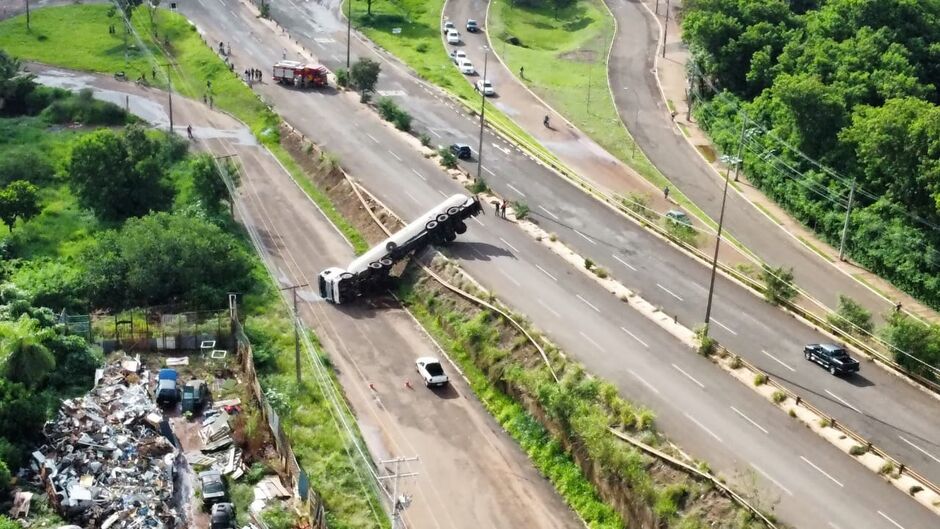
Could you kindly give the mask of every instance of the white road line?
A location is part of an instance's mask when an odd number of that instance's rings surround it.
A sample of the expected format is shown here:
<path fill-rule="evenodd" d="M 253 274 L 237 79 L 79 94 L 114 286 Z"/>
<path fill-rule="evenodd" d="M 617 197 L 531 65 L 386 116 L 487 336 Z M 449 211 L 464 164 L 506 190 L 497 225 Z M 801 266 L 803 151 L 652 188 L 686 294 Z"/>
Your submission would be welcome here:
<path fill-rule="evenodd" d="M 428 129 L 431 133 L 440 138 L 441 136 L 442 138 L 441 134 L 440 134 L 433 129 Z"/>
<path fill-rule="evenodd" d="M 620 263 L 634 271 L 637 271 L 637 269 L 617 256 L 616 255 L 612 255 L 613 258 L 620 262 Z"/>
<path fill-rule="evenodd" d="M 722 439 L 709 429 L 700 422 L 687 413 L 683 414 L 691 421 L 697 425 L 706 432 L 718 441 L 718 442 L 723 443 Z"/>
<path fill-rule="evenodd" d="M 225 4 L 222 0 L 218 0 L 218 1 L 224 8 Z"/>
<path fill-rule="evenodd" d="M 517 249 L 509 243 L 504 239 L 500 237 L 499 240 L 501 241 L 514 251 L 518 253 L 519 253 L 519 250 Z"/>
<path fill-rule="evenodd" d="M 540 205 L 537 207 L 549 215 L 556 220 L 559 220 L 559 217 L 550 211 L 543 207 L 543 206 Z"/>
<path fill-rule="evenodd" d="M 797 371 L 792 367 L 769 353 L 765 350 L 762 349 L 761 352 L 783 366 L 793 372 Z"/>
<path fill-rule="evenodd" d="M 389 153 L 399 161 L 403 161 L 402 160 L 397 154 L 390 150 L 388 150 Z"/>
<path fill-rule="evenodd" d="M 596 347 L 596 348 L 602 352 L 604 352 L 604 350 L 599 344 L 584 333 L 580 331 L 579 330 L 579 334 L 586 340 Z"/>
<path fill-rule="evenodd" d="M 779 482 L 759 467 L 751 463 L 751 467 L 755 469 L 759 473 L 789 495 L 793 497 L 793 493 Z M 836 526 L 832 526 L 835 527 L 838 529 Z"/>
<path fill-rule="evenodd" d="M 481 226 L 485 226 L 480 220 L 474 217 L 471 217 L 473 221 L 477 223 Z"/>
<path fill-rule="evenodd" d="M 940 463 L 940 459 L 929 453 L 920 447 L 903 437 L 899 435 L 899 438 L 903 441 L 922 453 L 926 455 L 938 463 Z"/>
<path fill-rule="evenodd" d="M 334 61 L 335 62 L 340 62 L 339 58 L 334 54 L 335 55 L 331 55 L 331 57 Z"/>
<path fill-rule="evenodd" d="M 705 388 L 704 384 L 703 384 L 689 374 L 685 371 L 675 364 L 673 362 L 672 366 L 703 389 Z"/>
<path fill-rule="evenodd" d="M 374 137 L 370 134 L 366 133 L 366 135 L 376 143 L 380 143 L 379 140 Z"/>
<path fill-rule="evenodd" d="M 420 178 L 424 181 L 426 181 L 426 177 L 425 177 L 419 172 L 415 169 L 413 167 L 412 171 Z"/>
<path fill-rule="evenodd" d="M 900 529 L 905 529 L 905 528 L 895 521 L 886 515 L 886 514 L 879 510 L 879 511 L 876 512 L 889 522 L 895 526 Z"/>
<path fill-rule="evenodd" d="M 633 376 L 646 387 L 653 392 L 658 395 L 659 391 L 653 386 L 648 382 L 637 374 L 637 373 L 632 370 L 628 370 L 631 374 Z"/>
<path fill-rule="evenodd" d="M 623 327 L 620 327 L 623 331 L 634 339 L 645 347 L 649 347 L 647 343 L 642 340 L 630 331 Z"/>
<path fill-rule="evenodd" d="M 506 155 L 510 155 L 510 151 L 506 148 L 502 147 L 495 143 L 492 143 L 492 146 Z"/>
<path fill-rule="evenodd" d="M 733 330 L 714 318 L 711 318 L 711 321 L 715 323 L 717 325 L 723 328 L 732 334 L 736 336 L 739 334 Z"/>
<path fill-rule="evenodd" d="M 559 313 L 554 310 L 540 299 L 537 299 L 537 302 L 541 305 L 547 310 L 559 318 L 561 317 Z"/>
<path fill-rule="evenodd" d="M 586 304 L 590 307 L 597 312 L 601 311 L 595 306 L 589 302 L 579 294 L 576 294 L 576 297 Z"/>
<path fill-rule="evenodd" d="M 526 195 L 511 184 L 507 183 L 507 186 L 524 198 Z"/>
<path fill-rule="evenodd" d="M 486 167 L 482 167 L 482 170 L 486 172 L 490 175 L 494 177 L 496 176 L 495 173 Z"/>
<path fill-rule="evenodd" d="M 546 275 L 552 279 L 552 280 L 557 282 L 557 279 L 543 268 L 537 264 L 535 266 Z"/>
<path fill-rule="evenodd" d="M 500 268 L 500 272 L 507 278 L 517 286 L 521 286 L 514 278 L 507 273 L 501 269 Z"/>
<path fill-rule="evenodd" d="M 846 406 L 850 408 L 860 414 L 862 414 L 862 412 L 857 408 L 853 406 L 843 399 L 835 394 L 828 390 L 825 390 L 827 394 L 828 394 L 839 401 Z"/>
<path fill-rule="evenodd" d="M 682 298 L 676 294 L 665 287 L 658 283 L 657 282 L 657 286 L 661 289 L 666 292 L 680 301 L 683 301 L 683 298 Z"/>
<path fill-rule="evenodd" d="M 803 456 L 800 456 L 801 459 L 808 464 L 821 473 L 829 479 L 838 485 L 844 488 L 843 484 L 834 478 L 819 467 Z"/>
<path fill-rule="evenodd" d="M 828 524 L 832 529 L 841 529 L 841 527 L 830 521 Z"/>
<path fill-rule="evenodd" d="M 448 195 L 443 192 L 444 191 L 437 190 L 438 193 L 442 196 L 446 198 L 448 198 Z"/>
<path fill-rule="evenodd" d="M 405 193 L 410 199 L 416 203 L 420 203 L 410 192 L 406 191 L 405 192 Z"/>
<path fill-rule="evenodd" d="M 583 238 L 592 244 L 596 245 L 596 242 L 576 229 L 574 229 L 575 233 L 576 233 Z"/>
<path fill-rule="evenodd" d="M 749 422 L 764 433 L 769 434 L 767 430 L 756 422 L 747 416 L 742 412 L 733 406 L 729 407 L 736 413 L 743 418 Z"/>

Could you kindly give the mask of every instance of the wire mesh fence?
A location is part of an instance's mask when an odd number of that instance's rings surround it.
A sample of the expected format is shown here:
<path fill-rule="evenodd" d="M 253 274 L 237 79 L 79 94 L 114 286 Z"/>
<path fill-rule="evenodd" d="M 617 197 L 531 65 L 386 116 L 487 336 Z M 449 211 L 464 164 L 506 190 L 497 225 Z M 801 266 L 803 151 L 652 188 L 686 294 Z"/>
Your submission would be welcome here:
<path fill-rule="evenodd" d="M 81 316 L 63 315 L 62 320 L 76 322 L 69 325 L 70 330 L 74 329 L 100 344 L 106 354 L 119 349 L 129 352 L 138 351 L 159 351 L 194 352 L 209 349 L 233 350 L 235 346 L 228 309 L 193 311 L 176 311 L 171 307 L 149 307 L 129 310 L 111 314 L 101 313 L 89 315 L 86 322 L 81 322 Z"/>

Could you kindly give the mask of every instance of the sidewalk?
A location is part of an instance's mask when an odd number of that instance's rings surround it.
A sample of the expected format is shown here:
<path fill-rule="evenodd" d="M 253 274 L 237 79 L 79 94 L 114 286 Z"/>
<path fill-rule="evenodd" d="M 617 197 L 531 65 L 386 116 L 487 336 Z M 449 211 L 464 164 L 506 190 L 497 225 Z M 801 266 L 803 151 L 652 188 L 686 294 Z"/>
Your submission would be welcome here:
<path fill-rule="evenodd" d="M 830 265 L 876 293 L 887 301 L 884 307 L 867 307 L 876 311 L 888 309 L 890 304 L 900 301 L 905 311 L 927 321 L 940 324 L 940 314 L 856 263 L 849 261 L 839 262 L 837 250 L 818 238 L 812 231 L 806 228 L 748 181 L 743 171 L 736 187 L 741 196 L 760 210 L 784 231 L 809 248 L 817 255 L 823 254 Z M 674 0 L 671 4 L 664 59 L 656 52 L 655 71 L 665 98 L 674 105 L 676 113 L 675 124 L 698 153 L 714 153 L 715 149 L 705 132 L 700 129 L 694 119 L 686 119 L 688 108 L 686 93 L 687 80 L 685 75 L 689 52 L 681 37 L 680 29 L 676 16 L 681 9 L 681 0 Z M 665 2 L 660 0 L 658 18 L 661 25 L 665 12 Z M 657 4 L 656 0 L 644 0 L 651 13 Z M 712 163 L 716 178 L 720 178 L 719 170 L 724 168 Z M 662 33 L 658 41 L 662 42 Z"/>

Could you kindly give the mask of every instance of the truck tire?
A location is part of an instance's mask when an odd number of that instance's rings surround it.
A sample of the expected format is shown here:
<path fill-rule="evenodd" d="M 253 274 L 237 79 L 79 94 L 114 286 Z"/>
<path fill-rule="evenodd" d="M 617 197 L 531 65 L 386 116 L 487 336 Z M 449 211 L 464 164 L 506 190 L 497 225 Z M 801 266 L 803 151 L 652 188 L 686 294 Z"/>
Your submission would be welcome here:
<path fill-rule="evenodd" d="M 392 259 L 386 258 L 384 258 L 379 261 L 383 267 L 387 268 L 391 268 L 392 267 L 394 263 L 393 263 Z"/>
<path fill-rule="evenodd" d="M 382 269 L 382 265 L 380 262 L 377 261 L 369 263 L 368 267 L 374 270 L 380 270 Z"/>
<path fill-rule="evenodd" d="M 807 361 L 812 361 L 811 354 L 811 353 L 804 351 L 804 356 Z"/>
<path fill-rule="evenodd" d="M 344 272 L 340 274 L 340 279 L 350 279 L 354 277 L 354 276 L 352 273 L 348 272 Z"/>
<path fill-rule="evenodd" d="M 395 250 L 397 248 L 397 244 L 393 241 L 389 241 L 386 245 L 385 247 L 387 252 L 391 252 Z"/>
<path fill-rule="evenodd" d="M 438 221 L 434 220 L 432 220 L 427 223 L 425 227 L 426 231 L 430 232 L 434 231 L 437 227 L 438 225 Z"/>
<path fill-rule="evenodd" d="M 836 369 L 834 366 L 830 366 L 829 369 L 830 374 L 832 375 L 836 375 Z"/>
<path fill-rule="evenodd" d="M 447 214 L 450 216 L 453 216 L 460 212 L 460 208 L 456 207 L 452 207 L 447 210 Z"/>
<path fill-rule="evenodd" d="M 456 238 L 456 233 L 452 230 L 446 230 L 443 235 L 444 241 L 447 243 L 453 242 Z"/>
<path fill-rule="evenodd" d="M 441 214 L 437 216 L 436 219 L 438 223 L 442 223 L 446 222 L 448 218 L 449 218 L 447 214 Z"/>
<path fill-rule="evenodd" d="M 462 234 L 466 232 L 467 231 L 467 227 L 466 223 L 462 221 L 458 221 L 454 226 L 454 231 L 458 234 Z"/>

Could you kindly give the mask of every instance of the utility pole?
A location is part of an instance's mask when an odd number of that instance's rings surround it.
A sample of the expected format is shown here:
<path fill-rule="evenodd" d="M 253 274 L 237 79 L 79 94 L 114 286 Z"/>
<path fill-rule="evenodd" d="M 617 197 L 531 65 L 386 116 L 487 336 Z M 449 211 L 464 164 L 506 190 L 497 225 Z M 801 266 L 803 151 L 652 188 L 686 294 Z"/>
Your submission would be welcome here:
<path fill-rule="evenodd" d="M 663 39 L 662 52 L 662 57 L 665 58 L 667 40 L 668 32 L 669 14 L 670 8 L 670 0 L 666 0 L 666 7 L 665 18 Z"/>
<path fill-rule="evenodd" d="M 639 106 L 638 94 L 635 90 L 630 87 L 624 87 L 624 89 L 628 90 L 633 93 L 634 105 L 634 130 L 630 133 L 633 137 L 634 141 L 632 143 L 631 155 L 631 159 L 635 158 L 637 143 L 636 138 L 636 134 L 638 134 L 638 115 L 640 104 Z"/>
<path fill-rule="evenodd" d="M 299 331 L 299 326 L 300 316 L 298 310 L 298 304 L 297 289 L 308 286 L 309 284 L 305 283 L 281 288 L 280 290 L 292 290 L 293 300 L 294 337 L 295 347 L 295 359 L 296 381 L 298 385 L 301 383 L 301 369 L 300 354 Z"/>
<path fill-rule="evenodd" d="M 26 0 L 26 22 L 27 30 L 30 30 L 30 9 L 29 0 Z"/>
<path fill-rule="evenodd" d="M 704 324 L 704 335 L 708 336 L 714 289 L 717 267 L 717 261 L 719 252 L 727 194 L 731 176 L 731 167 L 729 166 L 726 171 L 722 202 L 721 205 L 716 240 L 711 269 L 710 281 L 706 309 Z M 742 128 L 739 143 L 739 154 L 741 153 L 747 124 L 747 118 L 742 119 Z M 735 172 L 737 175 L 737 166 L 742 162 L 739 157 L 730 158 L 731 163 L 735 165 Z"/>
<path fill-rule="evenodd" d="M 167 70 L 168 93 L 169 115 L 169 131 L 172 135 L 174 128 L 173 112 L 172 101 L 172 86 L 170 74 L 170 64 L 166 62 L 165 66 Z"/>
<path fill-rule="evenodd" d="M 487 74 L 488 54 L 489 48 L 485 46 L 483 48 L 485 54 L 484 59 L 483 85 L 480 90 L 481 96 L 480 127 L 478 149 L 478 160 L 476 177 L 476 181 L 479 182 L 481 178 L 482 162 L 482 154 L 483 138 L 485 119 L 485 106 Z"/>
<path fill-rule="evenodd" d="M 856 186 L 856 180 L 854 178 L 850 188 L 850 192 L 848 200 L 848 205 L 841 237 L 839 256 L 839 261 L 844 261 L 844 253 L 850 219 L 850 214 L 852 210 L 855 190 Z"/>
<path fill-rule="evenodd" d="M 347 44 L 346 63 L 347 75 L 350 68 L 350 60 L 351 38 L 351 10 L 352 0 L 347 0 Z"/>
<path fill-rule="evenodd" d="M 392 498 L 391 529 L 399 529 L 404 527 L 401 521 L 401 513 L 411 505 L 411 497 L 406 495 L 399 495 L 399 478 L 414 477 L 419 473 L 407 473 L 403 474 L 399 472 L 400 464 L 404 462 L 416 461 L 419 457 L 400 457 L 394 459 L 381 461 L 382 465 L 394 463 L 394 473 L 386 476 L 379 476 L 378 480 L 392 480 L 393 485 Z"/>

